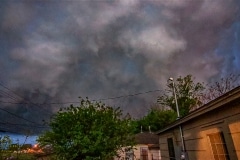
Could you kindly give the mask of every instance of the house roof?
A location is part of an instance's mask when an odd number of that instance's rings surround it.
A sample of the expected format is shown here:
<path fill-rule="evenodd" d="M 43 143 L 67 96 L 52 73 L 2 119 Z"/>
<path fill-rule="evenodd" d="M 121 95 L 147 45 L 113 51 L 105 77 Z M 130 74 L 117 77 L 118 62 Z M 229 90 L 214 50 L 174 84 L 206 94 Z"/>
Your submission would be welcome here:
<path fill-rule="evenodd" d="M 187 116 L 183 117 L 169 125 L 163 129 L 161 130 L 156 132 L 156 134 L 159 134 L 164 132 L 175 127 L 185 123 L 188 122 L 188 121 L 201 116 L 202 115 L 206 113 L 220 108 L 226 105 L 227 104 L 236 102 L 240 102 L 240 86 L 239 86 L 217 98 L 204 105 L 203 106 L 188 114 Z"/>
<path fill-rule="evenodd" d="M 147 144 L 145 145 L 152 144 L 158 144 L 159 139 L 158 135 L 157 135 L 153 133 L 145 132 L 141 132 L 143 133 L 139 133 L 135 135 L 135 139 L 137 144 Z"/>

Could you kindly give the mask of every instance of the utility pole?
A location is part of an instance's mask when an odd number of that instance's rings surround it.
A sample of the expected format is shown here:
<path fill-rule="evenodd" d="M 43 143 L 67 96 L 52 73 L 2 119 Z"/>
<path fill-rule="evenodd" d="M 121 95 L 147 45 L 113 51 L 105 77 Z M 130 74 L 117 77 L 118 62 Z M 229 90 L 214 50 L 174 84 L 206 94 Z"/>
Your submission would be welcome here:
<path fill-rule="evenodd" d="M 188 160 L 186 152 L 184 140 L 182 128 L 181 123 L 179 126 L 180 137 L 182 146 L 182 151 L 180 159 L 183 160 Z M 177 115 L 177 120 L 180 119 L 180 114 L 178 104 L 176 93 L 175 85 L 174 80 L 173 78 L 169 78 L 169 81 L 173 82 L 172 83 L 172 85 L 174 97 L 176 107 Z"/>

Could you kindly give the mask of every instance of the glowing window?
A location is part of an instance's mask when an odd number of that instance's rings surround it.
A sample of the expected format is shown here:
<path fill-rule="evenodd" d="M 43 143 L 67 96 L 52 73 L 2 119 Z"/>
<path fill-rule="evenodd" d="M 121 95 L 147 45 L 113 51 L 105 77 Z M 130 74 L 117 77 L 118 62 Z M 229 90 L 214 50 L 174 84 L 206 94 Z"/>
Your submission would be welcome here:
<path fill-rule="evenodd" d="M 214 158 L 214 160 L 229 160 L 229 157 L 226 145 L 223 134 L 221 133 L 223 132 L 219 132 L 219 133 L 208 134 L 209 140 L 211 145 L 212 151 Z"/>

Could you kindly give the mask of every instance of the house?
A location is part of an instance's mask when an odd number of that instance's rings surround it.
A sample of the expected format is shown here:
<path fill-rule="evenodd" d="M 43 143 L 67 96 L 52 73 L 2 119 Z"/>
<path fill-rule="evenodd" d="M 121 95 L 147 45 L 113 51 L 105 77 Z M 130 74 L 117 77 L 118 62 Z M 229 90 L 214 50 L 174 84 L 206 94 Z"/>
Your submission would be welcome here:
<path fill-rule="evenodd" d="M 142 132 L 135 135 L 135 137 L 136 145 L 132 148 L 134 149 L 123 148 L 124 152 L 121 153 L 119 158 L 114 158 L 114 160 L 160 160 L 160 159 L 159 140 L 158 135 L 155 134 L 150 132 Z"/>
<path fill-rule="evenodd" d="M 165 128 L 157 132 L 159 136 L 159 142 L 161 153 L 161 160 L 175 160 L 184 159 L 193 160 L 235 160 L 240 159 L 240 87 L 237 87 L 214 100 L 208 103 L 186 116 L 181 118 Z"/>

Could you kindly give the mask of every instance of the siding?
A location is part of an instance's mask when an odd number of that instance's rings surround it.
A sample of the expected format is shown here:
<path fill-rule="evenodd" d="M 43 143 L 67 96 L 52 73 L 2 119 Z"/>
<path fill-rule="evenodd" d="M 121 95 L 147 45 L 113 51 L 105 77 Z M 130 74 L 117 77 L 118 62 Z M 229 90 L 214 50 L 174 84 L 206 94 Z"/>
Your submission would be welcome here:
<path fill-rule="evenodd" d="M 179 124 L 182 126 L 185 145 L 188 154 L 189 160 L 214 160 L 213 154 L 208 135 L 214 133 L 223 133 L 229 155 L 230 160 L 240 159 L 240 88 L 239 88 L 233 92 L 237 94 L 233 94 L 234 98 L 230 101 L 232 95 L 228 93 L 227 96 L 230 96 L 230 98 L 226 100 L 226 96 L 222 96 L 222 102 L 220 97 L 216 103 L 211 101 L 211 105 L 205 105 L 207 112 L 204 111 L 204 109 L 201 109 L 202 115 L 200 112 L 196 111 L 198 115 L 194 117 L 194 113 L 186 118 L 188 119 L 179 123 L 177 121 L 174 125 L 173 125 L 162 131 L 159 131 L 159 141 L 162 160 L 169 160 L 169 155 L 168 151 L 167 138 L 173 138 L 175 150 L 176 159 L 179 159 L 181 151 L 181 141 L 178 126 Z M 214 109 L 210 110 L 212 106 Z"/>

